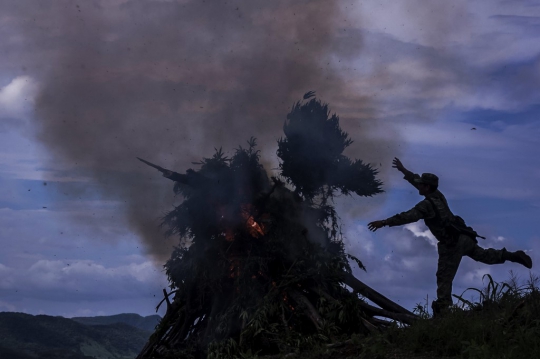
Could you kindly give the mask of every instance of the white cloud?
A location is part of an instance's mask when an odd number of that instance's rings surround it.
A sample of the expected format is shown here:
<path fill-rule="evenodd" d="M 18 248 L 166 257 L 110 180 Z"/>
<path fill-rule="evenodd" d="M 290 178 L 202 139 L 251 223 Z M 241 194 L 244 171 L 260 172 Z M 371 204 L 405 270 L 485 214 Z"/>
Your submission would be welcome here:
<path fill-rule="evenodd" d="M 57 297 L 65 300 L 69 297 L 75 297 L 79 295 L 88 295 L 105 298 L 122 298 L 129 297 L 150 287 L 167 287 L 167 282 L 165 276 L 154 264 L 148 261 L 141 263 L 132 263 L 127 265 L 112 267 L 108 267 L 91 260 L 39 260 L 25 270 L 16 270 L 0 265 L 0 274 L 7 273 L 10 279 L 2 281 L 2 289 L 16 289 L 24 294 Z"/>
<path fill-rule="evenodd" d="M 156 277 L 163 277 L 162 272 L 157 269 L 155 264 L 149 261 L 139 264 L 134 263 L 127 265 L 129 266 L 124 266 L 124 270 L 131 276 L 136 279 L 139 283 L 143 283 L 147 284 L 151 283 L 156 280 Z"/>
<path fill-rule="evenodd" d="M 405 270 L 414 271 L 419 271 L 417 270 L 421 269 L 422 265 L 421 261 L 416 258 L 405 258 L 401 259 L 401 263 L 402 263 Z"/>
<path fill-rule="evenodd" d="M 491 275 L 492 273 L 492 267 L 488 266 L 484 266 L 481 268 L 472 270 L 465 272 L 467 273 L 462 274 L 460 280 L 461 284 L 473 288 L 480 288 L 488 284 L 484 278 L 484 276 L 488 274 Z"/>
<path fill-rule="evenodd" d="M 470 1 L 464 0 L 427 2 L 419 0 L 397 1 L 383 0 L 381 1 L 366 1 L 353 6 L 347 5 L 347 11 L 351 17 L 362 20 L 353 22 L 369 30 L 390 35 L 401 41 L 433 47 L 445 51 L 457 50 L 464 51 L 474 50 L 483 54 L 470 59 L 482 64 L 512 60 L 530 57 L 538 47 L 534 30 L 529 30 L 526 21 L 507 21 L 514 17 L 524 16 L 531 17 L 540 15 L 540 8 L 528 6 L 526 2 L 506 1 Z"/>
<path fill-rule="evenodd" d="M 15 78 L 8 84 L 0 89 L 0 117 L 8 117 L 21 118 L 28 114 L 33 108 L 34 102 L 38 89 L 38 84 L 34 79 L 28 76 L 20 76 Z"/>
<path fill-rule="evenodd" d="M 422 238 L 428 241 L 432 246 L 437 247 L 437 240 L 431 232 L 423 222 L 414 222 L 416 223 L 411 223 L 404 226 L 404 228 L 410 231 L 416 237 Z"/>

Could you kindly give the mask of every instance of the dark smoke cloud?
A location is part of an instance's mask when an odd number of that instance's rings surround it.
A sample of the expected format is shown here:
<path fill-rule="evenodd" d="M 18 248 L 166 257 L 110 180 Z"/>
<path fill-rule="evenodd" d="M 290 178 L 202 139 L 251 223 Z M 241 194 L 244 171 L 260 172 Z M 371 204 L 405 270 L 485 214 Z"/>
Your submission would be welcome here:
<path fill-rule="evenodd" d="M 164 241 L 157 225 L 157 217 L 171 201 L 173 185 L 134 159 L 139 156 L 181 172 L 191 166 L 190 162 L 211 155 L 214 147 L 222 147 L 228 152 L 252 136 L 257 137 L 266 163 L 275 164 L 276 139 L 282 135 L 281 128 L 290 106 L 308 90 L 316 90 L 321 99 L 330 103 L 334 111 L 345 110 L 344 129 L 350 131 L 358 153 L 350 156 L 368 160 L 396 154 L 396 140 L 369 137 L 376 113 L 368 98 L 353 92 L 350 87 L 353 80 L 344 78 L 340 62 L 351 61 L 361 53 L 362 39 L 358 32 L 351 35 L 346 33 L 348 19 L 339 1 L 257 1 L 253 0 L 211 1 L 196 0 L 162 1 L 96 0 L 79 2 L 56 0 L 44 2 L 20 0 L 3 2 L 0 8 L 3 14 L 10 14 L 2 23 L 13 25 L 15 38 L 9 45 L 5 66 L 15 71 L 17 66 L 38 79 L 41 88 L 36 105 L 37 136 L 57 158 L 79 169 L 99 185 L 103 197 L 117 199 L 123 204 L 121 209 L 132 227 L 141 236 L 151 255 L 160 260 L 168 257 L 172 243 Z"/>

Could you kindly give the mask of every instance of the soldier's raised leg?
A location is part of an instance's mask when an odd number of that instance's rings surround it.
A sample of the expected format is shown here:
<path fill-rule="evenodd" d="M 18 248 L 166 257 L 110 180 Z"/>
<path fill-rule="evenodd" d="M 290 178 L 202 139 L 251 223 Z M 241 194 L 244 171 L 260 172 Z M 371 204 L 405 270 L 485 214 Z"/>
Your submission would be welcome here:
<path fill-rule="evenodd" d="M 522 251 L 510 252 L 506 250 L 506 248 L 501 249 L 501 250 L 490 248 L 485 249 L 479 246 L 476 242 L 465 254 L 474 260 L 482 263 L 489 264 L 499 264 L 508 261 L 519 263 L 527 268 L 532 268 L 532 259 L 526 253 Z"/>

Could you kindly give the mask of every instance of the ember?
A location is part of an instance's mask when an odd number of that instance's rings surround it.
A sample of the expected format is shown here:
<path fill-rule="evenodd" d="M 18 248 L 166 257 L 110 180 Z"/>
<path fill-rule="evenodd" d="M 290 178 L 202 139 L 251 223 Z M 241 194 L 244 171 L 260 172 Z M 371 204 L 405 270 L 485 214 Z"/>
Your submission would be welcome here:
<path fill-rule="evenodd" d="M 263 225 L 256 222 L 254 218 L 250 213 L 249 208 L 252 206 L 248 205 L 243 205 L 242 208 L 242 218 L 246 220 L 245 221 L 246 229 L 248 230 L 249 234 L 255 238 L 257 238 L 264 235 L 265 233 L 264 227 Z"/>
<path fill-rule="evenodd" d="M 369 333 L 375 327 L 390 324 L 372 317 L 381 316 L 409 324 L 415 318 L 413 314 L 374 291 L 352 276 L 348 259 L 353 259 L 363 268 L 361 261 L 344 253 L 337 215 L 330 203 L 335 192 L 370 196 L 381 192 L 381 182 L 375 178 L 377 171 L 358 160 L 352 161 L 341 153 L 352 142 L 340 128 L 337 115 L 329 116 L 328 108 L 315 98 L 308 102 L 294 104 L 284 127 L 285 138 L 278 140 L 281 175 L 286 181 L 268 177 L 260 162 L 255 140 L 250 139 L 248 148 L 239 148 L 230 159 L 220 150 L 211 158 L 202 159 L 199 170 L 181 174 L 156 167 L 175 183 L 174 192 L 184 197 L 183 202 L 163 218 L 169 235 L 176 235 L 192 245 L 176 247 L 165 267 L 175 297 L 171 303 L 166 293 L 167 313 L 138 358 L 163 358 L 167 356 L 227 358 L 247 352 L 265 354 L 287 353 L 309 344 L 311 340 L 331 339 L 340 335 L 356 333 Z M 382 309 L 367 305 L 359 293 L 380 305 Z M 344 283 L 356 291 L 346 290 Z"/>

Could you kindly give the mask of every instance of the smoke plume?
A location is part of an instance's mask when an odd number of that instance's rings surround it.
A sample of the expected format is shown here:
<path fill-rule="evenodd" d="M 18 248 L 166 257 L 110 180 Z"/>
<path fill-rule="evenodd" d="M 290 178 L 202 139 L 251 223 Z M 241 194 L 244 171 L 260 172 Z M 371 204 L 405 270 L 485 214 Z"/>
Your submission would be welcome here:
<path fill-rule="evenodd" d="M 258 138 L 264 162 L 275 167 L 276 140 L 282 135 L 282 126 L 290 106 L 308 90 L 316 90 L 318 96 L 343 118 L 343 129 L 349 132 L 355 142 L 351 156 L 371 162 L 378 162 L 396 153 L 396 141 L 370 137 L 376 113 L 369 100 L 351 89 L 351 79 L 344 79 L 341 64 L 361 55 L 362 39 L 358 32 L 346 33 L 348 18 L 339 1 L 308 0 L 290 1 L 231 0 L 227 1 L 181 0 L 174 1 L 96 0 L 80 2 L 52 0 L 45 3 L 23 0 L 2 5 L 21 20 L 16 24 L 22 31 L 22 44 L 33 50 L 20 63 L 41 83 L 36 105 L 37 136 L 56 158 L 76 166 L 98 184 L 102 197 L 116 199 L 133 230 L 140 235 L 151 255 L 160 260 L 169 256 L 172 244 L 163 240 L 157 219 L 172 196 L 172 183 L 135 159 L 139 156 L 181 173 L 191 166 L 190 162 L 211 156 L 215 147 L 230 151 L 253 136 Z"/>

